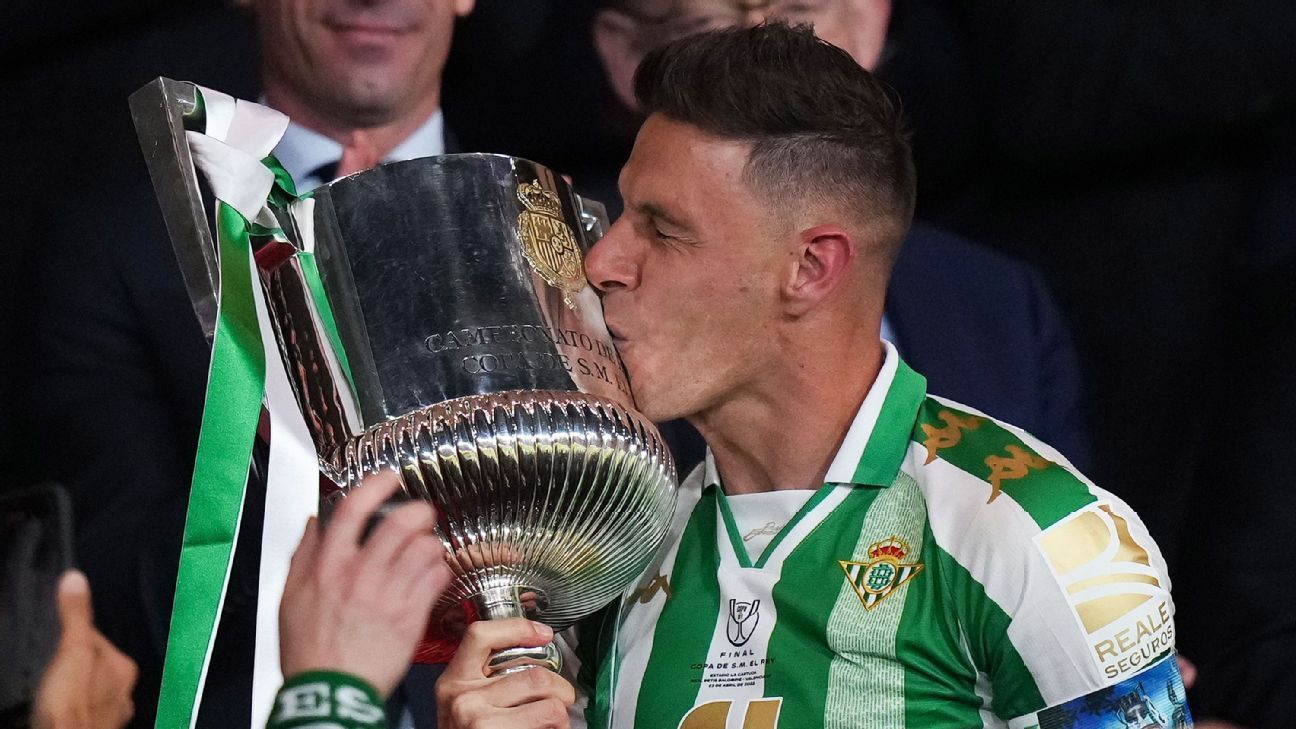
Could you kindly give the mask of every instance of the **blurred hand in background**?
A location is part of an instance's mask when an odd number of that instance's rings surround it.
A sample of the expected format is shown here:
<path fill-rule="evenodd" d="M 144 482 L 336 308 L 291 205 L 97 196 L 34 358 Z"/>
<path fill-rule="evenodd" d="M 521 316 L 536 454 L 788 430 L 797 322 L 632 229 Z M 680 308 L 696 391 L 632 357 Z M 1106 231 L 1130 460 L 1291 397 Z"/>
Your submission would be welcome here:
<path fill-rule="evenodd" d="M 137 676 L 136 664 L 113 645 L 95 628 L 89 584 L 82 572 L 71 570 L 64 574 L 59 583 L 57 596 L 61 635 L 55 654 L 41 681 L 33 706 L 32 725 L 36 729 L 117 729 L 125 725 L 135 713 L 131 695 Z"/>

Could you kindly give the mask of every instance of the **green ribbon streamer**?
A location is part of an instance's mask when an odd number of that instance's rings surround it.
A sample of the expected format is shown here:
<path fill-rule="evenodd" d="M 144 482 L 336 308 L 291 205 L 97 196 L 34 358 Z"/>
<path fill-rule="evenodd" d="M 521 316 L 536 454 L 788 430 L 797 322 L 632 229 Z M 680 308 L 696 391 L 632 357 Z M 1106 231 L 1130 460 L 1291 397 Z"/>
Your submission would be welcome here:
<path fill-rule="evenodd" d="M 183 729 L 190 726 L 204 662 L 216 625 L 240 518 L 250 459 L 264 391 L 265 360 L 253 295 L 250 265 L 250 228 L 247 221 L 227 204 L 218 203 L 217 219 L 220 272 L 220 296 L 211 365 L 185 527 L 156 722 L 157 729 Z"/>

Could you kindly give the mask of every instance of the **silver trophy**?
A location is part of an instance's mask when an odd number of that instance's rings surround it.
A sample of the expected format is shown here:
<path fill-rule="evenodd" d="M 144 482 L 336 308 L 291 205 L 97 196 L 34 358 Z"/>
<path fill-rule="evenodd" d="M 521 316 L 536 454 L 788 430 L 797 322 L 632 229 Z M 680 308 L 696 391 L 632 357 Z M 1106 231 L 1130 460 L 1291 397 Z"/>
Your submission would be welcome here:
<path fill-rule="evenodd" d="M 640 574 L 665 533 L 675 502 L 675 467 L 655 427 L 635 409 L 627 379 L 603 321 L 599 300 L 584 278 L 583 254 L 607 225 L 601 206 L 576 196 L 562 177 L 533 162 L 499 155 L 467 154 L 390 163 L 331 183 L 276 211 L 290 243 L 269 242 L 255 254 L 285 367 L 316 447 L 322 471 L 340 488 L 324 496 L 326 509 L 369 473 L 387 468 L 401 474 L 406 496 L 432 502 L 454 579 L 434 611 L 434 621 L 467 600 L 485 619 L 524 615 L 561 629 L 611 601 Z M 199 319 L 210 326 L 214 261 L 201 201 L 183 143 L 154 143 L 149 164 Z M 141 139 L 173 139 L 193 96 L 190 85 L 159 79 L 131 98 Z M 516 649 L 495 656 L 497 671 L 541 664 L 557 670 L 554 649 Z"/>

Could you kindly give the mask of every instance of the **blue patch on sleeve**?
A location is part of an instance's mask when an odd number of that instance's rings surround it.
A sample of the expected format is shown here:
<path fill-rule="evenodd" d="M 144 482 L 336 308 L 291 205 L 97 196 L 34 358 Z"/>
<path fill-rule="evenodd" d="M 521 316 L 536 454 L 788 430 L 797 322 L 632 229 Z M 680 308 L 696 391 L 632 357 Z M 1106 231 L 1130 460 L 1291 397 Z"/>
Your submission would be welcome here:
<path fill-rule="evenodd" d="M 1176 729 L 1193 727 L 1192 719 L 1186 702 L 1185 691 L 1175 655 L 1172 653 L 1144 671 L 1121 682 L 1060 705 L 1045 709 L 1037 713 L 1039 729 Z"/>

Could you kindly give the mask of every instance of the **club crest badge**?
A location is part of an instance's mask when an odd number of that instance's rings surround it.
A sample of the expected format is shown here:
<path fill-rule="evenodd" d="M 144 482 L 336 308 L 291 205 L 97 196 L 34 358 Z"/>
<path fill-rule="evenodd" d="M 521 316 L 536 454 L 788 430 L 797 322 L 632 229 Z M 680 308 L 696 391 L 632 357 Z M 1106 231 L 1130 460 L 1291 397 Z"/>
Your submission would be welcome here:
<path fill-rule="evenodd" d="M 905 563 L 904 559 L 911 550 L 907 542 L 895 535 L 873 544 L 868 549 L 869 560 L 865 562 L 838 560 L 849 582 L 866 609 L 871 611 L 884 599 L 924 569 L 922 563 Z"/>
<path fill-rule="evenodd" d="M 581 291 L 586 285 L 581 249 L 571 229 L 563 219 L 560 200 L 556 194 L 542 187 L 538 180 L 518 186 L 517 196 L 526 209 L 519 214 L 517 225 L 524 255 L 533 270 L 549 284 L 563 292 L 564 302 L 570 309 L 576 309 L 572 296 Z"/>
<path fill-rule="evenodd" d="M 732 646 L 739 647 L 747 643 L 751 638 L 760 619 L 759 611 L 760 605 L 760 600 L 744 601 L 729 599 L 729 615 L 727 625 L 727 637 Z"/>

